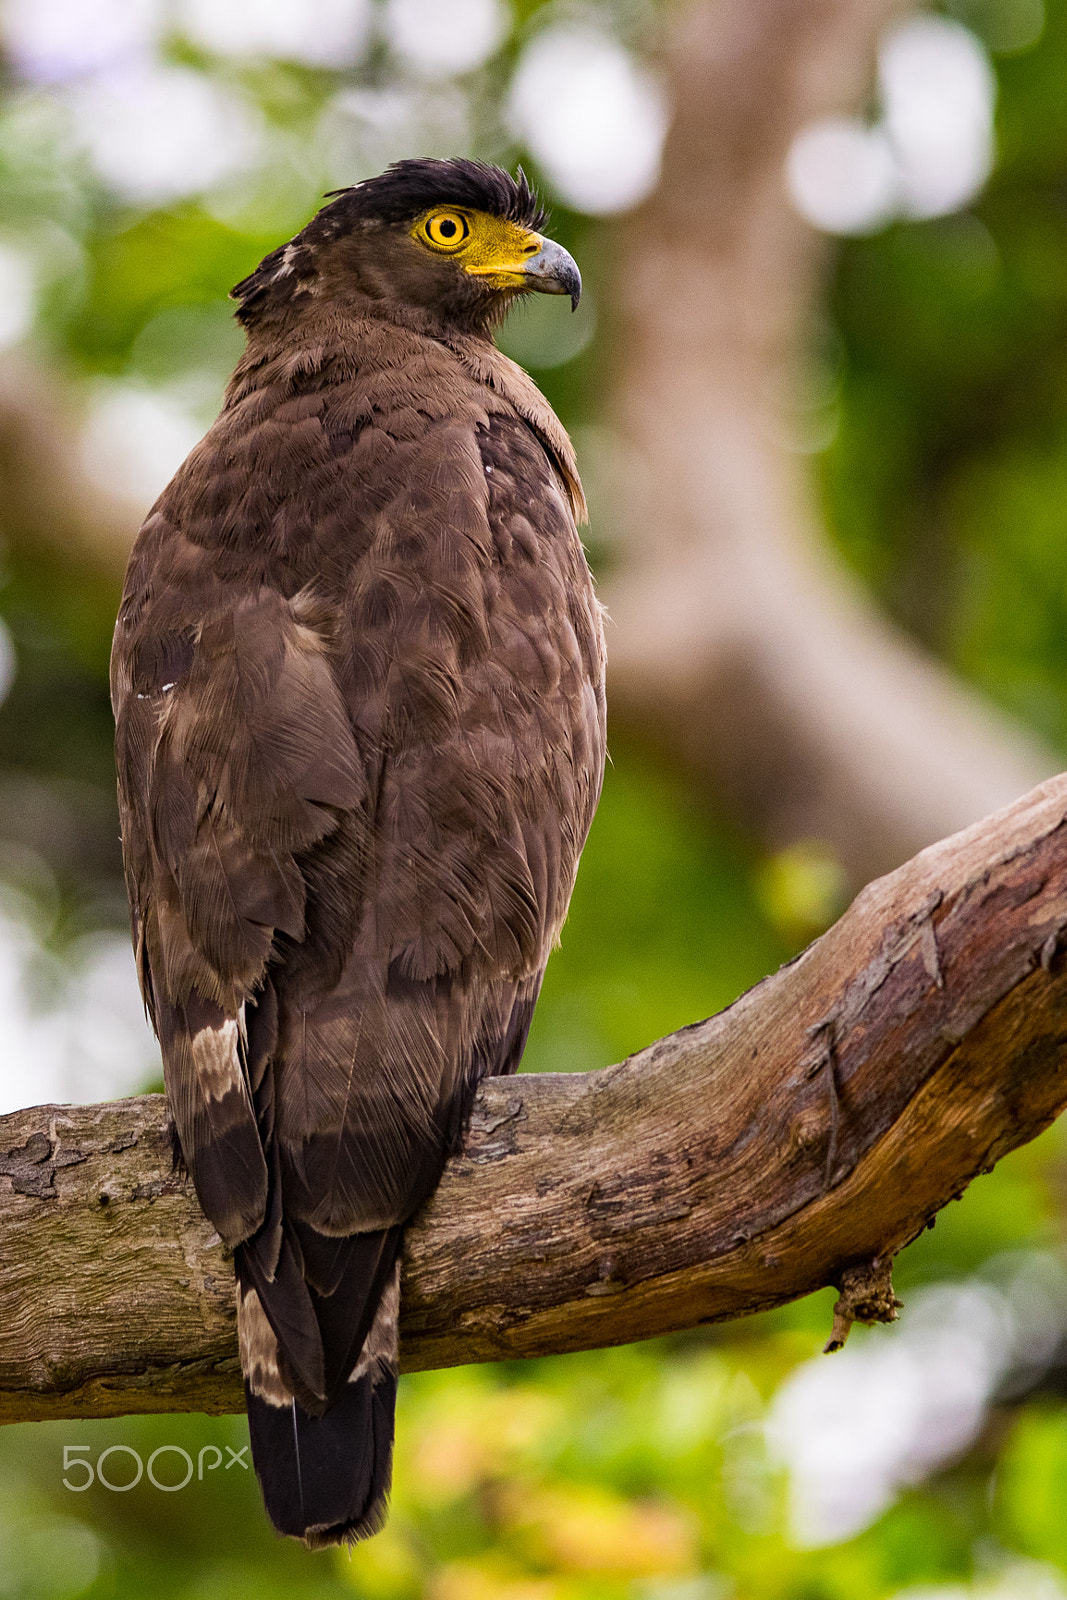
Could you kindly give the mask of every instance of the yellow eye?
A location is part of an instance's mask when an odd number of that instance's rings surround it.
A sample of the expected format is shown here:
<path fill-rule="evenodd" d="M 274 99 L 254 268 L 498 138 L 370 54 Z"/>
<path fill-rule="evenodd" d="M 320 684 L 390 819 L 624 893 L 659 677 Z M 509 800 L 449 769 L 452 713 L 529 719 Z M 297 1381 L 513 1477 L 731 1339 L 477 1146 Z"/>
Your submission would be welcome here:
<path fill-rule="evenodd" d="M 458 211 L 447 210 L 431 214 L 423 222 L 421 230 L 426 241 L 436 249 L 449 252 L 457 251 L 470 237 L 470 226 L 466 217 Z"/>

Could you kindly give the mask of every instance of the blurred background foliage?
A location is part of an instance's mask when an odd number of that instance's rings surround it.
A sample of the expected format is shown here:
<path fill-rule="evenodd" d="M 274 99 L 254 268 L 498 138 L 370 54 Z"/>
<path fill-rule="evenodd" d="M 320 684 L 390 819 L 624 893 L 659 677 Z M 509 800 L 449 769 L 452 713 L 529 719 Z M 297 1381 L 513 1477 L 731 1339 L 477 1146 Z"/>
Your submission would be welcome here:
<path fill-rule="evenodd" d="M 1048 1600 L 1067 1596 L 1067 1271 L 1064 1263 L 1065 1141 L 1056 1128 L 979 1183 L 901 1259 L 896 1282 L 909 1309 L 898 1329 L 856 1333 L 846 1353 L 821 1363 L 833 1291 L 774 1315 L 635 1348 L 408 1378 L 401 1387 L 393 1515 L 383 1535 L 351 1553 L 308 1554 L 271 1537 L 247 1466 L 211 1464 L 247 1440 L 244 1418 L 138 1418 L 6 1428 L 0 1436 L 0 1600 L 196 1595 L 204 1600 L 356 1595 L 373 1600 L 869 1600 L 884 1596 Z M 0 10 L 0 335 L 9 392 L 39 379 L 64 396 L 63 441 L 128 531 L 214 413 L 241 341 L 224 296 L 263 254 L 303 224 L 321 192 L 405 154 L 467 152 L 528 165 L 553 201 L 554 231 L 578 256 L 590 288 L 576 319 L 540 303 L 515 317 L 503 343 L 531 369 L 595 466 L 609 460 L 598 420 L 598 304 L 608 289 L 607 252 L 654 179 L 667 102 L 654 68 L 662 18 L 643 0 L 591 8 L 490 0 L 283 3 L 6 0 Z M 806 373 L 812 463 L 838 549 L 903 626 L 1067 754 L 1067 0 L 964 0 L 941 21 L 986 79 L 995 138 L 950 203 L 863 207 L 842 223 Z M 0 560 L 0 1084 L 4 1109 L 52 1098 L 89 1100 L 156 1084 L 159 1062 L 139 1015 L 120 879 L 106 669 L 122 563 L 105 546 L 64 549 L 33 537 L 7 514 Z M 623 735 L 614 736 L 605 794 L 527 1053 L 529 1069 L 591 1070 L 724 1005 L 816 935 L 841 907 L 841 873 L 816 841 L 769 856 Z M 159 1483 L 182 1476 L 180 1449 L 208 1466 L 180 1491 L 130 1481 L 158 1449 Z M 611 532 L 594 491 L 591 547 L 603 570 L 612 562 Z M 65 1447 L 104 1475 L 82 1491 Z M 547 102 L 563 135 L 553 146 L 535 112 Z"/>

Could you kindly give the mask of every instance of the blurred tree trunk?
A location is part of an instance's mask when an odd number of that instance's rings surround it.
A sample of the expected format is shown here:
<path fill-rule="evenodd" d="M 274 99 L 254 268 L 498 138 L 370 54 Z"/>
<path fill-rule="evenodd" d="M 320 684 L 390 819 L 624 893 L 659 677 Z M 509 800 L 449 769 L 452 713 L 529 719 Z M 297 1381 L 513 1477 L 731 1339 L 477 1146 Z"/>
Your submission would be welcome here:
<path fill-rule="evenodd" d="M 1056 760 L 884 620 L 833 555 L 819 521 L 806 457 L 798 447 L 799 397 L 827 259 L 826 245 L 791 209 L 784 182 L 785 155 L 796 132 L 814 117 L 862 104 L 871 86 L 877 37 L 901 8 L 901 0 L 698 0 L 678 17 L 668 58 L 675 114 L 659 188 L 647 206 L 618 225 L 613 348 L 618 352 L 607 416 L 625 442 L 625 472 L 609 511 L 620 520 L 620 564 L 608 582 L 611 721 L 677 762 L 772 847 L 811 837 L 829 843 L 857 885 L 1015 797 L 1057 767 Z M 10 360 L 0 371 L 0 532 L 11 549 L 30 544 L 54 561 L 75 561 L 115 587 L 139 516 L 129 504 L 107 496 L 85 476 L 68 410 L 47 375 Z"/>
<path fill-rule="evenodd" d="M 791 207 L 785 186 L 785 157 L 795 134 L 813 118 L 861 106 L 872 85 L 877 38 L 902 8 L 898 0 L 699 0 L 679 18 L 668 58 L 675 113 L 659 188 L 647 206 L 620 227 L 614 348 L 619 352 L 611 418 L 625 442 L 621 567 L 604 588 L 615 626 L 608 632 L 612 725 L 640 731 L 731 805 L 744 824 L 774 845 L 811 837 L 830 842 L 855 882 L 864 881 L 1011 799 L 1056 767 L 1055 760 L 885 621 L 838 563 L 821 528 L 798 426 L 805 357 L 815 327 L 827 247 Z"/>
<path fill-rule="evenodd" d="M 86 474 L 79 447 L 77 402 L 63 387 L 61 376 L 17 353 L 0 362 L 0 535 L 9 547 L 25 551 L 39 561 L 73 563 L 87 570 L 88 582 L 109 581 L 115 586 L 117 600 L 125 564 L 144 510 L 119 495 L 109 495 Z"/>

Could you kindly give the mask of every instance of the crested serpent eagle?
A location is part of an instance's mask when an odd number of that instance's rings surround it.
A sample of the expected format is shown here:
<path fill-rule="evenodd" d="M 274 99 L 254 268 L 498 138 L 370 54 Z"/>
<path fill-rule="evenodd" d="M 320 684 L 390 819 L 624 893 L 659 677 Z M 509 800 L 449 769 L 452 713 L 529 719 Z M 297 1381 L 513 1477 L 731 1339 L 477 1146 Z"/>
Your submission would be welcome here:
<path fill-rule="evenodd" d="M 248 338 L 218 419 L 153 506 L 131 554 L 113 648 L 112 682 L 124 855 L 139 981 L 160 1045 L 175 1137 L 205 1213 L 235 1256 L 239 1340 L 254 1461 L 274 1527 L 316 1546 L 362 1537 L 381 1527 L 389 1484 L 398 1360 L 399 1259 L 404 1225 L 437 1184 L 481 1078 L 518 1067 L 547 958 L 561 928 L 602 781 L 605 741 L 602 620 L 576 527 L 585 510 L 570 439 L 529 377 L 495 347 L 491 331 L 517 297 L 534 290 L 579 298 L 580 274 L 569 254 L 542 234 L 543 214 L 526 180 L 469 160 L 411 160 L 332 196 L 311 222 L 232 291 Z"/>

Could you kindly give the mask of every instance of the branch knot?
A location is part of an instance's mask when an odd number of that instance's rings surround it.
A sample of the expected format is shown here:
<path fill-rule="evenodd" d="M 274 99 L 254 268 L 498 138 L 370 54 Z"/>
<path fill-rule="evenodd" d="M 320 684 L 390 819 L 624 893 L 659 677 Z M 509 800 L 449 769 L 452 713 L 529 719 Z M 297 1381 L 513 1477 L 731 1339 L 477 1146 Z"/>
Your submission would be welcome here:
<path fill-rule="evenodd" d="M 841 1274 L 838 1299 L 835 1304 L 831 1336 L 824 1349 L 824 1353 L 832 1353 L 844 1347 L 854 1321 L 869 1325 L 896 1321 L 903 1304 L 895 1295 L 891 1275 L 892 1257 L 874 1257 L 867 1261 L 845 1269 Z"/>

